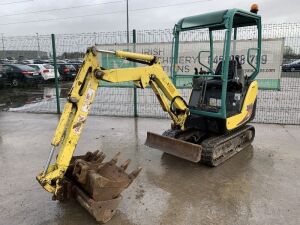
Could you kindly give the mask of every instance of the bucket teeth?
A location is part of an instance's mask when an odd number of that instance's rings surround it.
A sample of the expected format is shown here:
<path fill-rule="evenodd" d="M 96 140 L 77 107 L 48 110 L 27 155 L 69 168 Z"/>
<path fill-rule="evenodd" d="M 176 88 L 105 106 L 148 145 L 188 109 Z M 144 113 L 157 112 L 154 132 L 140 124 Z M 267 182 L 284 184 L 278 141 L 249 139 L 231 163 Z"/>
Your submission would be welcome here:
<path fill-rule="evenodd" d="M 118 157 L 119 157 L 121 153 L 119 152 L 111 159 L 110 163 L 113 165 L 115 165 L 118 161 Z"/>
<path fill-rule="evenodd" d="M 123 171 L 125 171 L 128 167 L 131 161 L 129 158 L 128 160 L 127 160 L 120 166 Z"/>
<path fill-rule="evenodd" d="M 97 154 L 97 158 L 94 160 L 98 163 L 102 163 L 106 156 L 103 152 L 101 152 Z"/>
<path fill-rule="evenodd" d="M 73 195 L 84 208 L 86 208 L 95 219 L 100 222 L 108 221 L 112 217 L 114 213 L 109 213 L 102 211 L 108 207 L 110 212 L 114 212 L 119 204 L 121 197 L 121 193 L 133 182 L 140 172 L 142 168 L 140 167 L 128 174 L 126 171 L 131 161 L 130 159 L 126 160 L 119 167 L 117 163 L 121 153 L 119 151 L 110 161 L 104 162 L 105 154 L 98 150 L 94 152 L 88 152 L 84 155 L 80 156 L 74 156 L 71 161 L 71 163 L 66 174 L 66 179 L 70 181 L 75 188 L 73 188 Z M 109 204 L 106 208 L 106 204 Z"/>
<path fill-rule="evenodd" d="M 97 150 L 93 152 L 92 155 L 95 156 L 97 156 L 100 152 L 100 154 L 103 153 L 99 151 L 101 150 Z"/>
<path fill-rule="evenodd" d="M 138 176 L 142 169 L 142 167 L 139 167 L 133 171 L 129 174 L 129 177 L 132 181 Z"/>

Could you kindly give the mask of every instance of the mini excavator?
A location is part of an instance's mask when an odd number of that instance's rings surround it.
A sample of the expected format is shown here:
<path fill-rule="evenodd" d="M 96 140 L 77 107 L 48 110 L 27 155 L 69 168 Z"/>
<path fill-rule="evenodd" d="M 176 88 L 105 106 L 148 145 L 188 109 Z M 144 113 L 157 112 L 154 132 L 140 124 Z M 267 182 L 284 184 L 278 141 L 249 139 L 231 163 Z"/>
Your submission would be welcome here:
<path fill-rule="evenodd" d="M 88 48 L 83 63 L 70 91 L 61 117 L 51 144 L 52 148 L 44 169 L 36 178 L 44 189 L 53 194 L 53 199 L 62 201 L 73 197 L 100 222 L 107 222 L 113 215 L 121 199 L 121 192 L 129 186 L 139 174 L 142 168 L 138 168 L 129 173 L 125 172 L 130 160 L 128 160 L 117 167 L 119 153 L 109 161 L 104 162 L 104 154 L 98 151 L 79 156 L 73 156 L 74 152 L 90 110 L 97 91 L 103 81 L 114 83 L 131 82 L 138 88 L 150 87 L 158 99 L 163 110 L 168 113 L 172 120 L 171 129 L 166 131 L 161 135 L 148 132 L 145 145 L 193 162 L 201 162 L 211 166 L 217 166 L 251 144 L 254 138 L 255 132 L 254 127 L 248 124 L 255 117 L 258 84 L 255 79 L 260 69 L 261 47 L 261 18 L 257 13 L 257 6 L 253 6 L 250 12 L 237 9 L 226 10 L 183 18 L 176 24 L 174 30 L 172 76 L 170 77 L 165 73 L 158 57 L 151 55 L 122 51 L 116 51 L 100 50 L 95 46 Z M 199 51 L 198 63 L 204 67 L 206 71 L 201 68 L 200 74 L 196 68 L 192 75 L 192 90 L 188 104 L 184 99 L 174 84 L 180 75 L 176 69 L 178 65 L 180 38 L 180 33 L 202 29 L 208 31 L 210 51 Z M 240 59 L 234 52 L 239 29 L 244 27 L 252 27 L 255 31 L 256 36 L 252 41 L 256 42 L 255 47 L 248 47 L 245 61 L 252 69 L 244 72 Z M 98 57 L 99 53 L 113 55 L 118 58 L 142 65 L 131 68 L 103 68 Z M 223 55 L 215 69 L 213 65 L 214 51 L 214 40 L 213 33 L 224 29 Z M 202 62 L 200 55 L 204 52 L 209 52 L 209 66 Z M 61 147 L 55 162 L 51 165 L 51 160 L 57 147 Z"/>

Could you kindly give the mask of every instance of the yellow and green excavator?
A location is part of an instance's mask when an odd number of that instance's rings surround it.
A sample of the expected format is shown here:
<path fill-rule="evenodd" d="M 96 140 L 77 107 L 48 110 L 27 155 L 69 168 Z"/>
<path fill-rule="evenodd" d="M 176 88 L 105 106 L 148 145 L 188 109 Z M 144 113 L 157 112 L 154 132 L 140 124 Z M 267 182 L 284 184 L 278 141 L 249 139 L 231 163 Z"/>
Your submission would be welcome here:
<path fill-rule="evenodd" d="M 143 89 L 149 87 L 153 90 L 159 101 L 163 110 L 169 114 L 172 120 L 171 129 L 166 131 L 161 135 L 148 132 L 147 136 L 146 145 L 187 160 L 204 163 L 215 167 L 252 143 L 255 133 L 254 127 L 247 124 L 253 119 L 255 114 L 258 85 L 255 79 L 259 72 L 261 51 L 261 17 L 257 14 L 257 10 L 254 6 L 250 12 L 237 9 L 226 10 L 183 18 L 175 25 L 174 32 L 172 74 L 171 78 L 165 73 L 158 57 L 154 56 L 123 51 L 110 51 L 97 49 L 97 45 L 88 49 L 83 62 L 70 91 L 61 117 L 51 144 L 52 148 L 44 169 L 36 178 L 45 190 L 53 194 L 53 198 L 61 201 L 72 196 L 100 222 L 107 222 L 113 215 L 121 199 L 121 192 L 130 185 L 142 169 L 140 167 L 128 174 L 126 170 L 129 160 L 117 167 L 118 154 L 108 162 L 103 162 L 105 157 L 102 152 L 89 152 L 82 156 L 73 156 L 74 152 L 98 89 L 104 81 L 113 83 L 128 82 L 133 82 L 136 87 Z M 190 100 L 186 102 L 175 85 L 175 77 L 180 77 L 176 68 L 179 62 L 180 34 L 186 31 L 203 30 L 208 32 L 209 42 L 209 51 L 199 50 L 198 61 L 207 71 L 199 73 L 196 69 L 192 77 L 192 90 Z M 240 29 L 246 27 L 252 27 L 255 31 L 256 37 L 252 40 L 256 44 L 246 49 L 244 64 L 248 64 L 252 69 L 245 72 L 239 56 L 235 53 L 237 37 Z M 111 54 L 118 58 L 143 65 L 131 68 L 119 68 L 113 69 L 103 68 L 99 59 L 99 54 Z M 215 44 L 213 35 L 215 31 L 224 31 L 222 58 L 215 69 L 213 63 Z M 200 60 L 202 52 L 208 52 L 210 61 L 208 66 Z M 60 147 L 56 160 L 51 164 L 54 153 L 57 147 Z"/>

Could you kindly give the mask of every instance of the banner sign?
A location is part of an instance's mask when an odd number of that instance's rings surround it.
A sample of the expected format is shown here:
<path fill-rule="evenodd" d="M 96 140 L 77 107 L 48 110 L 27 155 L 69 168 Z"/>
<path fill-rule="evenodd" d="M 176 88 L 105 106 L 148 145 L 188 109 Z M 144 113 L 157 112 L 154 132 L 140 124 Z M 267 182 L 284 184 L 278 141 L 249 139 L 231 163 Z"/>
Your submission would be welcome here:
<path fill-rule="evenodd" d="M 175 68 L 177 76 L 176 81 L 176 85 L 180 87 L 191 87 L 191 76 L 185 76 L 187 75 L 195 75 L 195 68 L 198 71 L 207 71 L 206 65 L 208 68 L 210 61 L 209 46 L 209 42 L 204 42 L 195 41 L 191 42 L 181 42 L 179 46 L 178 63 Z M 257 77 L 260 89 L 279 89 L 280 87 L 281 66 L 282 62 L 284 40 L 282 37 L 277 39 L 264 39 L 262 42 L 261 66 L 259 75 Z M 172 43 L 136 43 L 138 44 L 98 45 L 98 48 L 106 50 L 123 50 L 140 53 L 154 55 L 158 57 L 165 71 L 170 75 L 172 59 Z M 254 66 L 256 62 L 256 54 L 257 40 L 239 40 L 237 41 L 232 41 L 231 48 L 232 58 L 238 58 L 242 67 L 245 76 L 251 75 L 254 70 L 248 62 L 248 61 Z M 123 68 L 136 66 L 134 63 L 123 60 L 107 54 L 101 54 L 101 58 L 100 60 L 103 67 L 110 68 Z M 215 41 L 213 50 L 214 50 L 212 62 L 214 71 L 222 59 L 224 43 L 221 41 Z M 250 51 L 248 60 L 248 51 Z M 200 63 L 204 64 L 206 66 L 201 65 Z"/>

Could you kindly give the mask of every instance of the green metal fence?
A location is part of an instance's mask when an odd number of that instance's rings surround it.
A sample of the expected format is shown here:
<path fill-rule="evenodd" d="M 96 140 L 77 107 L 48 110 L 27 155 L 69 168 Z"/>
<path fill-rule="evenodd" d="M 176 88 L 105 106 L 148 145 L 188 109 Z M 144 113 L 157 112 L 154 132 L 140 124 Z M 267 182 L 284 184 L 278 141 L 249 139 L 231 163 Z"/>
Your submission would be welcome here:
<path fill-rule="evenodd" d="M 126 45 L 127 39 L 127 34 L 124 30 L 114 32 L 101 32 L 69 34 L 56 34 L 51 40 L 51 35 L 27 36 L 3 36 L 2 44 L 3 48 L 0 51 L 0 55 L 1 63 L 14 63 L 30 61 L 34 59 L 47 60 L 52 63 L 53 55 L 59 64 L 62 60 L 78 60 L 82 59 L 86 48 L 95 44 L 115 46 Z M 158 102 L 155 96 L 150 89 L 144 90 L 134 88 L 131 83 L 112 85 L 104 83 L 103 87 L 99 89 L 91 113 L 95 115 L 126 116 L 161 117 L 167 117 L 160 107 Z M 257 112 L 255 121 L 265 123 L 300 124 L 300 74 L 296 72 L 281 73 L 280 83 L 276 83 L 278 86 L 277 90 L 260 90 L 258 98 Z M 71 82 L 63 82 L 59 82 L 42 85 L 37 89 L 44 92 L 40 100 L 33 101 L 19 107 L 11 107 L 5 110 L 25 112 L 52 113 L 60 112 L 63 108 L 68 90 L 71 86 Z M 267 24 L 263 25 L 263 39 L 284 38 L 284 50 L 282 63 L 287 63 L 296 60 L 300 57 L 300 23 L 287 23 L 283 24 Z M 157 43 L 171 43 L 173 37 L 171 28 L 162 30 L 139 30 L 130 32 L 130 43 L 137 43 L 128 45 L 128 49 L 133 51 L 137 50 L 139 44 L 146 43 L 154 45 Z M 209 41 L 202 31 L 193 31 L 193 32 L 182 34 L 181 41 L 188 42 L 193 42 L 197 41 L 202 42 Z M 183 78 L 176 83 L 181 89 L 182 94 L 187 101 L 191 91 L 190 85 L 184 86 L 183 84 L 187 78 Z M 239 39 L 243 39 L 248 36 L 254 30 L 246 29 L 239 34 Z M 16 92 L 16 89 L 7 89 L 0 89 L 0 93 L 9 92 Z M 214 35 L 218 38 L 222 39 L 222 33 Z M 55 48 L 53 49 L 53 40 L 55 40 Z M 154 55 L 158 52 L 152 52 Z"/>

